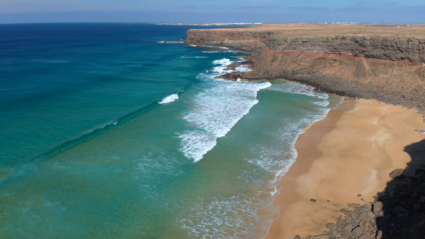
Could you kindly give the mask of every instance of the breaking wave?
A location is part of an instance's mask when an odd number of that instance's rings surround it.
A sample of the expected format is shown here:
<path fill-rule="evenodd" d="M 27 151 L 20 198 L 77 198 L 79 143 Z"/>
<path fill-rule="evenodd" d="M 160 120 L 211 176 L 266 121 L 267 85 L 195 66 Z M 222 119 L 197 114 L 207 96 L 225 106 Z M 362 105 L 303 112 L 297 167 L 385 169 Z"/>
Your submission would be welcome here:
<path fill-rule="evenodd" d="M 165 104 L 173 102 L 179 99 L 179 98 L 178 94 L 173 94 L 171 95 L 170 95 L 166 97 L 159 102 L 157 103 L 161 104 Z"/>
<path fill-rule="evenodd" d="M 258 103 L 257 96 L 258 91 L 271 86 L 271 82 L 234 82 L 217 79 L 214 78 L 230 71 L 224 69 L 233 62 L 229 59 L 225 58 L 212 62 L 218 66 L 214 67 L 209 73 L 203 73 L 198 76 L 199 80 L 205 82 L 207 87 L 195 96 L 193 107 L 182 117 L 188 122 L 196 126 L 196 128 L 179 134 L 181 141 L 181 150 L 187 158 L 193 159 L 196 162 L 200 161 L 207 152 L 214 148 L 217 143 L 217 138 L 224 137 L 236 124 L 244 115 L 248 114 L 251 108 Z"/>

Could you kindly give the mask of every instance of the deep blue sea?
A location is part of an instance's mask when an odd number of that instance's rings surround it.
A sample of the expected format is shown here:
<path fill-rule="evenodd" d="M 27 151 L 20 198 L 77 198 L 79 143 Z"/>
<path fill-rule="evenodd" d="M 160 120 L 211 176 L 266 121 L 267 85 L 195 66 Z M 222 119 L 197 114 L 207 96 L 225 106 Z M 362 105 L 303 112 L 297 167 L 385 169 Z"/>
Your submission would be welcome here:
<path fill-rule="evenodd" d="M 90 239 L 121 238 L 263 238 L 279 212 L 272 198 L 281 186 L 278 181 L 296 159 L 297 153 L 294 148 L 297 137 L 312 123 L 325 117 L 329 110 L 340 104 L 338 98 L 314 90 L 310 87 L 281 80 L 270 82 L 231 82 L 215 78 L 229 71 L 224 68 L 235 61 L 244 61 L 236 56 L 243 55 L 226 48 L 198 47 L 176 42 L 186 38 L 186 31 L 194 26 L 161 26 L 142 24 L 19 24 L 0 26 L 0 238 L 86 238 Z M 249 70 L 248 65 L 237 69 L 241 71 Z"/>

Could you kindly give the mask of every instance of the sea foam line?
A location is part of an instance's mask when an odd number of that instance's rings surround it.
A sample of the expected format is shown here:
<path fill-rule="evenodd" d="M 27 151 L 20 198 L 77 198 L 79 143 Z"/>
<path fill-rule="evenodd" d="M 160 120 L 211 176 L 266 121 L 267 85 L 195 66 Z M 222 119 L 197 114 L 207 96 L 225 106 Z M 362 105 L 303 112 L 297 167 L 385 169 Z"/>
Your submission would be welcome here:
<path fill-rule="evenodd" d="M 179 58 L 207 58 L 209 57 L 203 56 L 182 56 Z"/>
<path fill-rule="evenodd" d="M 198 76 L 199 80 L 204 83 L 205 89 L 203 90 L 194 97 L 194 104 L 190 111 L 182 117 L 197 128 L 182 133 L 178 136 L 181 140 L 181 150 L 186 157 L 192 159 L 196 162 L 200 161 L 204 156 L 208 152 L 216 146 L 218 138 L 223 137 L 236 125 L 238 121 L 248 114 L 251 108 L 258 103 L 257 96 L 258 91 L 271 86 L 271 82 L 234 82 L 217 79 L 214 78 L 232 71 L 224 69 L 233 62 L 229 59 L 223 58 L 212 63 L 218 65 L 211 70 Z"/>
<path fill-rule="evenodd" d="M 185 42 L 180 41 L 159 41 L 156 43 L 167 44 L 181 44 Z"/>

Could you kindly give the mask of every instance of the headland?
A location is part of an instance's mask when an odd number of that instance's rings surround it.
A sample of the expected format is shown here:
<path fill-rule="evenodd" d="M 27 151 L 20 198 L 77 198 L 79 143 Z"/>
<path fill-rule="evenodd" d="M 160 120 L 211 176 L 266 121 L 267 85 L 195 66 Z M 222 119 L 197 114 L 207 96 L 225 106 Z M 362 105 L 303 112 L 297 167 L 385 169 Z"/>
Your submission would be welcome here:
<path fill-rule="evenodd" d="M 226 79 L 235 80 L 239 77 L 248 80 L 268 80 L 282 78 L 307 83 L 327 92 L 367 99 L 375 99 L 388 103 L 410 107 L 415 107 L 422 112 L 425 110 L 425 94 L 421 94 L 425 89 L 425 27 L 421 25 L 412 25 L 400 27 L 396 25 L 383 26 L 377 25 L 326 25 L 302 24 L 264 25 L 259 28 L 222 29 L 197 29 L 189 30 L 187 41 L 192 44 L 230 47 L 239 50 L 251 53 L 251 59 L 253 71 L 245 73 L 232 73 L 227 75 Z"/>
<path fill-rule="evenodd" d="M 424 220 L 420 211 L 424 209 L 421 203 L 425 184 L 425 165 L 422 160 L 425 150 L 424 121 L 422 115 L 425 111 L 425 27 L 420 25 L 342 25 L 292 24 L 269 24 L 260 28 L 189 30 L 187 42 L 191 44 L 227 47 L 250 53 L 245 59 L 251 64 L 252 71 L 225 74 L 227 80 L 272 80 L 281 78 L 308 84 L 324 91 L 348 97 L 339 107 L 331 111 L 325 119 L 314 124 L 299 137 L 296 143 L 298 159 L 280 181 L 281 192 L 275 199 L 280 207 L 280 216 L 273 224 L 267 238 L 301 239 L 360 238 L 422 238 L 418 233 Z"/>

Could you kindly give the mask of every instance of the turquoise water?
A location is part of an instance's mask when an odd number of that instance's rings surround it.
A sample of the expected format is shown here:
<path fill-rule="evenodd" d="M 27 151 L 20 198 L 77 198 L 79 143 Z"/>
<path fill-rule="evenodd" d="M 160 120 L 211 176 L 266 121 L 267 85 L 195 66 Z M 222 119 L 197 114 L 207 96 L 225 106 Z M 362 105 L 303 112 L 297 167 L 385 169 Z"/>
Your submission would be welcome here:
<path fill-rule="evenodd" d="M 226 50 L 207 47 L 193 47 L 186 44 L 161 42 L 184 39 L 188 27 L 115 24 L 54 24 L 50 25 L 0 25 L 0 167 L 0 231 L 3 238 L 261 238 L 265 236 L 272 221 L 277 215 L 277 209 L 273 202 L 273 196 L 279 186 L 277 182 L 296 158 L 294 143 L 299 134 L 313 122 L 322 119 L 330 109 L 339 104 L 339 99 L 313 90 L 309 87 L 284 81 L 266 82 L 230 82 L 213 78 L 225 72 L 225 66 L 234 61 L 241 61 L 235 52 L 215 52 Z"/>

